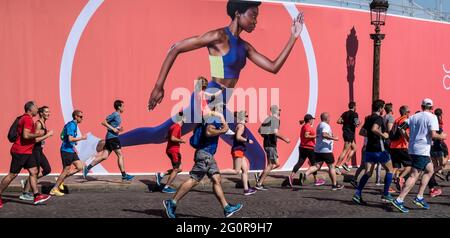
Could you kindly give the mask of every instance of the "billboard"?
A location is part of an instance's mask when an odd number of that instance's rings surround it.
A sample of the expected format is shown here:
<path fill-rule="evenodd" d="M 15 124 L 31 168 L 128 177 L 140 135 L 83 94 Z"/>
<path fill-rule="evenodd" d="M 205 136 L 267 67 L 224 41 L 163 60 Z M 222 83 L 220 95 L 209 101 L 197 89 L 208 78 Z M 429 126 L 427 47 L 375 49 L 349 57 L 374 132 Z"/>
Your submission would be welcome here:
<path fill-rule="evenodd" d="M 0 77 L 2 84 L 0 95 L 3 111 L 0 122 L 0 173 L 8 173 L 11 158 L 9 152 L 11 144 L 7 141 L 6 134 L 15 117 L 23 113 L 23 103 L 33 99 L 40 105 L 48 105 L 52 113 L 47 127 L 59 134 L 65 122 L 70 121 L 73 108 L 84 111 L 84 122 L 78 126 L 80 134 L 89 134 L 87 141 L 80 142 L 77 146 L 81 160 L 92 159 L 96 142 L 107 133 L 100 124 L 113 110 L 113 100 L 118 99 L 125 101 L 125 111 L 122 116 L 124 135 L 138 128 L 158 128 L 172 116 L 177 105 L 185 108 L 190 102 L 181 96 L 193 92 L 195 79 L 201 75 L 209 79 L 211 74 L 207 48 L 202 48 L 179 55 L 169 72 L 165 86 L 165 98 L 153 111 L 147 111 L 148 99 L 170 47 L 181 40 L 230 25 L 230 20 L 226 12 L 226 1 L 176 0 L 161 1 L 89 0 L 64 1 L 50 0 L 37 1 L 28 0 L 22 1 L 6 0 L 0 2 L 0 43 L 2 50 L 0 57 Z M 266 116 L 272 103 L 278 104 L 282 110 L 280 132 L 291 139 L 290 145 L 279 141 L 278 150 L 282 170 L 290 170 L 297 160 L 300 128 L 298 121 L 308 112 L 318 117 L 321 112 L 330 112 L 333 132 L 342 139 L 341 127 L 335 122 L 347 108 L 348 100 L 355 100 L 361 118 L 370 112 L 372 79 L 373 42 L 368 35 L 373 32 L 368 11 L 363 11 L 315 5 L 264 1 L 260 7 L 255 30 L 250 33 L 242 32 L 240 37 L 251 44 L 257 51 L 271 59 L 275 59 L 288 41 L 293 18 L 302 10 L 305 17 L 304 29 L 283 66 L 276 74 L 265 71 L 248 60 L 241 72 L 235 89 L 247 93 L 246 105 L 250 115 L 249 129 L 257 140 L 259 148 L 248 155 L 252 170 L 261 169 L 265 162 L 261 147 L 263 138 L 256 131 Z M 432 98 L 436 106 L 448 112 L 450 97 L 450 46 L 447 41 L 450 37 L 450 24 L 396 16 L 388 16 L 386 25 L 381 29 L 386 36 L 382 43 L 380 97 L 394 104 L 396 116 L 400 105 L 409 105 L 413 112 L 419 109 L 421 100 L 426 97 Z M 170 162 L 165 153 L 166 143 L 161 139 L 160 130 L 154 134 L 142 134 L 142 144 L 124 143 L 123 152 L 127 173 L 148 173 L 170 168 Z M 61 141 L 56 135 L 47 140 L 44 150 L 53 168 L 53 173 L 59 173 L 62 167 L 59 149 Z M 220 168 L 232 167 L 230 147 L 221 139 L 216 157 Z M 93 169 L 94 173 L 118 173 L 117 163 L 114 155 Z M 194 150 L 184 143 L 181 148 L 185 172 L 192 167 Z M 344 145 L 341 140 L 335 144 L 334 152 L 336 159 Z M 362 144 L 362 138 L 357 136 L 358 151 Z M 182 137 L 188 141 L 191 132 Z M 358 152 L 357 163 L 361 160 Z"/>

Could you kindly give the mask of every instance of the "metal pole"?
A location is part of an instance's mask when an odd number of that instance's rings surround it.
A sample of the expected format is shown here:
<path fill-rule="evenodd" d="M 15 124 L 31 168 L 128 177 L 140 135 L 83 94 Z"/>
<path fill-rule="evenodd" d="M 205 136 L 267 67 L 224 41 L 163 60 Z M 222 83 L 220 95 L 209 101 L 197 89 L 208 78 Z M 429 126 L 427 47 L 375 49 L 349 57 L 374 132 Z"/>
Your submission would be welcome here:
<path fill-rule="evenodd" d="M 379 99 L 380 89 L 380 58 L 381 42 L 384 38 L 386 34 L 380 34 L 380 29 L 378 25 L 376 28 L 376 33 L 374 34 L 370 34 L 371 39 L 374 40 L 374 49 L 373 70 L 373 78 L 372 97 L 372 101 Z"/>

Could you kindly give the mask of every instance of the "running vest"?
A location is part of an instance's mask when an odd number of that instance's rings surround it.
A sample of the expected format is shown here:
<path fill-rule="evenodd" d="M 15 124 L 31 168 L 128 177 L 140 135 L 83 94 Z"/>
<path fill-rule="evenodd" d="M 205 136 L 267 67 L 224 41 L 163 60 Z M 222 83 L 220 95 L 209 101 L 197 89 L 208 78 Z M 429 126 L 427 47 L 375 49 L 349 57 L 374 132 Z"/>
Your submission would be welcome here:
<path fill-rule="evenodd" d="M 231 32 L 227 26 L 225 30 L 229 40 L 229 49 L 228 53 L 222 56 L 215 56 L 209 55 L 210 66 L 211 72 L 211 76 L 216 78 L 231 79 L 238 79 L 240 74 L 241 69 L 245 66 L 246 62 L 246 56 L 247 54 L 244 41 L 239 38 L 234 36 Z"/>
<path fill-rule="evenodd" d="M 45 143 L 45 141 L 39 141 L 41 142 L 37 142 L 35 143 L 35 147 L 43 147 L 43 146 Z M 45 125 L 45 124 L 40 121 L 37 122 L 41 123 L 42 128 L 41 128 L 44 132 L 44 134 L 47 134 L 47 129 Z"/>
<path fill-rule="evenodd" d="M 246 150 L 246 142 L 242 142 L 237 140 L 236 135 L 233 138 L 233 145 L 231 150 L 232 152 L 235 151 L 241 151 L 245 152 Z M 244 128 L 244 131 L 242 135 L 242 137 L 247 138 L 247 134 Z"/>

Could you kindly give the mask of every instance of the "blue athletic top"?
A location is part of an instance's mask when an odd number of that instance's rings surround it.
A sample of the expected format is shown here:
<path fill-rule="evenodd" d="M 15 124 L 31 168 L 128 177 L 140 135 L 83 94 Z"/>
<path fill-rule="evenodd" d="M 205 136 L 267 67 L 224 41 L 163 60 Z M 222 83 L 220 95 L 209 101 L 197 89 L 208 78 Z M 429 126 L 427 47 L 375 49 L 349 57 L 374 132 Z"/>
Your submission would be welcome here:
<path fill-rule="evenodd" d="M 76 142 L 70 142 L 69 140 L 69 136 L 71 136 L 75 138 L 77 137 L 77 122 L 74 120 L 72 120 L 65 125 L 63 129 L 64 136 L 62 144 L 60 150 L 66 152 L 71 153 L 75 153 L 74 147 L 76 146 Z"/>
<path fill-rule="evenodd" d="M 120 114 L 116 111 L 106 117 L 106 121 L 113 127 L 116 128 L 120 127 L 122 121 L 121 118 Z M 106 139 L 109 139 L 118 137 L 118 133 L 114 133 L 113 131 L 108 128 L 107 130 Z"/>
<path fill-rule="evenodd" d="M 215 136 L 209 137 L 206 136 L 206 128 L 204 132 L 205 133 L 202 142 L 202 143 L 199 149 L 207 152 L 212 155 L 216 153 L 218 145 L 219 136 Z M 213 125 L 216 129 L 220 129 L 223 126 L 221 122 L 220 124 L 220 119 L 216 117 L 210 117 L 206 119 L 205 129 L 208 125 Z"/>
<path fill-rule="evenodd" d="M 238 37 L 235 37 L 231 32 L 227 26 L 225 30 L 229 40 L 229 49 L 228 53 L 222 56 L 215 56 L 209 55 L 210 66 L 211 72 L 211 76 L 216 78 L 231 79 L 238 79 L 241 71 L 244 67 L 246 63 L 246 59 L 247 53 L 244 41 Z"/>

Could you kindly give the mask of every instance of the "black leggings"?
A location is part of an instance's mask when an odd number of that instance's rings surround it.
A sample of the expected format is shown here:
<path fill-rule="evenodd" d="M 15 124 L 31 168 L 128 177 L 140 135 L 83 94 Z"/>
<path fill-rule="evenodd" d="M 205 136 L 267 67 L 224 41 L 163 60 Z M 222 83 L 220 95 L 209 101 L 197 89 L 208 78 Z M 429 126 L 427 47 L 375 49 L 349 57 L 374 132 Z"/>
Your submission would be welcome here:
<path fill-rule="evenodd" d="M 298 161 L 294 167 L 293 170 L 294 173 L 297 173 L 298 171 L 303 165 L 307 158 L 308 159 L 309 159 L 311 166 L 315 165 L 316 163 L 314 155 L 314 150 L 312 149 L 303 148 L 299 148 L 299 157 Z M 317 175 L 317 171 L 313 173 L 313 175 Z"/>
<path fill-rule="evenodd" d="M 43 148 L 39 146 L 35 146 L 33 149 L 33 156 L 36 160 L 38 169 L 38 174 L 40 170 L 42 167 L 42 175 L 45 176 L 51 173 L 51 167 L 48 161 L 48 160 L 43 152 Z"/>
<path fill-rule="evenodd" d="M 435 178 L 435 174 L 433 174 L 429 181 L 428 185 L 429 189 L 435 188 L 436 187 L 440 185 L 438 184 Z"/>

